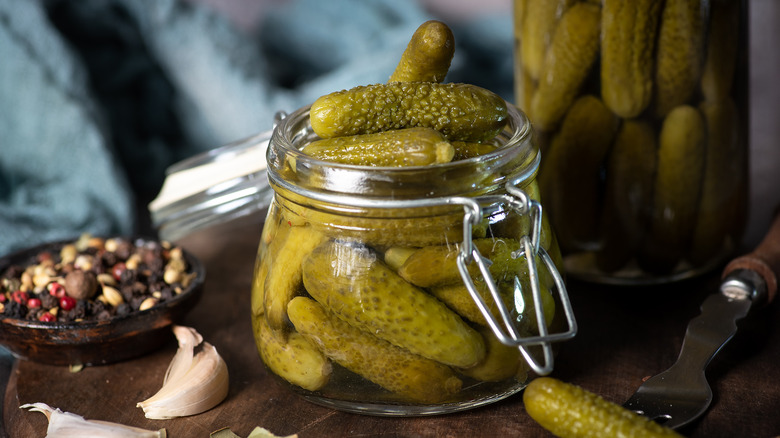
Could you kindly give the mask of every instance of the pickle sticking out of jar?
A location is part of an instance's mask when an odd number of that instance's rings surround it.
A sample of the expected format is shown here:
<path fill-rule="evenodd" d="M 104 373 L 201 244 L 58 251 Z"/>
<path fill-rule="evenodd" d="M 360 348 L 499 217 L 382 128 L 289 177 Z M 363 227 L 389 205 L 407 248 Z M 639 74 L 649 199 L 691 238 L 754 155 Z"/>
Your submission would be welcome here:
<path fill-rule="evenodd" d="M 307 292 L 315 299 L 342 319 L 352 325 L 411 352 L 445 364 L 460 367 L 468 367 L 478 364 L 485 356 L 485 347 L 481 336 L 456 314 L 432 296 L 402 279 L 390 268 L 379 260 L 379 256 L 367 247 L 338 242 L 329 241 L 315 249 L 303 263 L 303 281 Z"/>
<path fill-rule="evenodd" d="M 416 30 L 401 57 L 400 61 L 388 82 L 435 82 L 439 83 L 443 81 L 449 69 L 454 54 L 455 46 L 454 36 L 450 28 L 445 24 L 436 20 L 429 20 L 424 23 Z"/>
<path fill-rule="evenodd" d="M 317 159 L 345 164 L 384 167 L 398 167 L 421 166 L 451 162 L 455 153 L 454 147 L 437 131 L 431 128 L 419 127 L 375 133 L 328 138 L 311 142 L 301 151 Z"/>
<path fill-rule="evenodd" d="M 289 303 L 288 312 L 296 330 L 334 361 L 351 371 L 399 395 L 405 400 L 426 403 L 437 403 L 445 401 L 461 389 L 462 382 L 449 367 L 409 352 L 362 330 L 358 329 L 343 321 L 312 299 L 305 297 L 296 297 Z"/>
<path fill-rule="evenodd" d="M 320 97 L 312 105 L 310 111 L 311 126 L 315 133 L 322 138 L 373 133 L 411 127 L 430 127 L 442 133 L 448 140 L 479 141 L 493 138 L 503 129 L 508 115 L 506 103 L 501 97 L 483 88 L 468 84 L 452 83 L 443 84 L 423 82 L 392 82 L 394 83 L 359 86 Z"/>

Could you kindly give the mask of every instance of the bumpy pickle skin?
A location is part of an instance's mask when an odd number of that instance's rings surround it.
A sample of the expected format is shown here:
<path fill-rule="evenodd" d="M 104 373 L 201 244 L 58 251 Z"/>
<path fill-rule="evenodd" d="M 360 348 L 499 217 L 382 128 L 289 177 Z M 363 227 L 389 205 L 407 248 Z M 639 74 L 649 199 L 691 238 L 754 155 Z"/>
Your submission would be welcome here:
<path fill-rule="evenodd" d="M 532 123 L 545 131 L 554 130 L 574 100 L 590 69 L 597 58 L 601 25 L 601 12 L 598 6 L 585 3 L 577 3 L 567 10 L 556 27 L 551 46 L 546 54 L 544 65 L 536 92 L 533 97 L 529 113 Z"/>
<path fill-rule="evenodd" d="M 273 331 L 268 325 L 264 317 L 260 316 L 252 319 L 257 348 L 264 363 L 276 374 L 292 384 L 311 391 L 319 390 L 328 383 L 332 370 L 332 365 L 329 359 L 312 344 L 297 332 L 291 332 L 283 340 L 274 335 Z"/>
<path fill-rule="evenodd" d="M 451 30 L 446 24 L 436 20 L 429 20 L 424 23 L 416 30 L 402 55 L 398 65 L 387 82 L 434 82 L 439 83 L 443 81 L 447 74 L 454 54 L 455 46 L 454 36 Z"/>
<path fill-rule="evenodd" d="M 283 330 L 288 321 L 286 311 L 288 302 L 299 293 L 302 283 L 301 273 L 302 269 L 301 265 L 304 258 L 316 247 L 328 238 L 310 226 L 292 226 L 284 223 L 280 227 L 289 227 L 281 245 L 275 252 L 269 255 L 271 263 L 264 286 L 264 313 L 269 326 L 273 329 L 278 331 Z"/>
<path fill-rule="evenodd" d="M 726 240 L 737 219 L 740 201 L 745 195 L 742 189 L 746 175 L 744 163 L 745 157 L 739 134 L 738 111 L 735 104 L 729 99 L 724 99 L 718 102 L 703 102 L 698 106 L 705 118 L 707 129 L 707 140 L 704 171 L 701 196 L 698 206 L 696 224 L 693 229 L 693 236 L 689 258 L 692 264 L 699 266 L 728 247 Z"/>
<path fill-rule="evenodd" d="M 289 303 L 288 312 L 296 330 L 336 363 L 398 395 L 402 400 L 420 403 L 441 403 L 455 395 L 461 388 L 462 382 L 449 367 L 434 361 L 411 353 L 350 325 L 328 311 L 316 301 L 306 297 L 296 297 Z"/>
<path fill-rule="evenodd" d="M 328 309 L 350 324 L 411 352 L 447 365 L 466 367 L 475 365 L 485 357 L 485 347 L 481 336 L 457 315 L 432 296 L 405 281 L 390 268 L 378 259 L 378 255 L 366 247 L 331 241 L 319 246 L 305 260 L 303 266 L 303 282 L 309 294 Z"/>
<path fill-rule="evenodd" d="M 657 116 L 663 117 L 674 107 L 686 103 L 697 89 L 704 59 L 704 25 L 706 10 L 706 3 L 700 0 L 666 0 L 661 17 L 656 52 L 654 94 L 654 110 Z"/>
<path fill-rule="evenodd" d="M 458 245 L 438 245 L 422 247 L 410 255 L 398 271 L 399 275 L 408 282 L 420 287 L 433 287 L 461 283 L 462 279 L 457 266 L 457 258 L 460 250 Z M 514 277 L 515 273 L 521 272 L 524 267 L 525 261 L 520 258 L 513 257 L 512 252 L 519 250 L 520 245 L 517 240 L 506 238 L 482 238 L 473 240 L 473 243 L 483 257 L 490 259 L 492 263 L 488 269 L 496 281 L 507 280 Z M 475 264 L 471 263 L 468 268 L 473 277 L 479 275 L 479 271 Z"/>
<path fill-rule="evenodd" d="M 602 10 L 601 67 L 601 88 L 603 101 L 614 113 L 624 118 L 632 118 L 638 116 L 650 103 L 653 91 L 653 61 L 658 23 L 659 22 L 663 0 L 604 0 Z"/>
<path fill-rule="evenodd" d="M 706 99 L 712 101 L 719 101 L 729 96 L 734 78 L 737 62 L 739 37 L 740 33 L 739 10 L 741 2 L 729 0 L 711 0 L 709 28 L 706 46 L 706 58 L 701 77 L 701 90 Z"/>
<path fill-rule="evenodd" d="M 580 387 L 549 377 L 541 377 L 532 380 L 524 390 L 523 399 L 526 411 L 534 420 L 557 437 L 566 438 L 580 438 L 623 437 L 642 438 L 683 437 L 670 429 L 662 426 L 646 417 L 638 415 L 626 409 Z"/>
<path fill-rule="evenodd" d="M 650 214 L 648 206 L 652 204 L 653 189 L 656 164 L 657 138 L 654 128 L 648 122 L 636 119 L 623 120 L 607 160 L 604 208 L 601 220 L 600 244 L 596 254 L 596 265 L 605 272 L 614 272 L 626 265 L 634 256 L 639 247 L 649 222 Z"/>
<path fill-rule="evenodd" d="M 455 149 L 439 132 L 431 128 L 418 127 L 367 134 L 336 137 L 314 141 L 305 146 L 301 151 L 317 159 L 345 164 L 380 167 L 399 167 L 422 166 L 451 162 L 455 154 Z"/>
<path fill-rule="evenodd" d="M 487 90 L 470 84 L 450 83 L 443 84 L 424 82 L 393 82 L 391 83 L 360 86 L 322 96 L 311 105 L 310 120 L 313 131 L 322 138 L 371 133 L 411 127 L 430 127 L 442 133 L 448 140 L 479 141 L 494 138 L 505 126 L 508 113 L 506 103 L 501 97 Z"/>
<path fill-rule="evenodd" d="M 619 120 L 596 96 L 586 95 L 577 99 L 568 112 L 559 131 L 554 137 L 540 169 L 540 183 L 541 195 L 564 253 L 583 246 L 592 246 L 598 239 L 598 227 L 601 211 L 601 200 L 600 171 L 619 126 Z"/>
<path fill-rule="evenodd" d="M 646 236 L 638 258 L 641 267 L 650 273 L 669 273 L 680 260 L 680 255 L 687 254 L 696 219 L 696 210 L 700 194 L 704 170 L 704 158 L 706 150 L 706 129 L 703 117 L 697 108 L 686 105 L 682 105 L 672 110 L 664 120 L 659 137 L 659 145 L 657 167 L 654 189 L 652 214 L 649 232 Z"/>

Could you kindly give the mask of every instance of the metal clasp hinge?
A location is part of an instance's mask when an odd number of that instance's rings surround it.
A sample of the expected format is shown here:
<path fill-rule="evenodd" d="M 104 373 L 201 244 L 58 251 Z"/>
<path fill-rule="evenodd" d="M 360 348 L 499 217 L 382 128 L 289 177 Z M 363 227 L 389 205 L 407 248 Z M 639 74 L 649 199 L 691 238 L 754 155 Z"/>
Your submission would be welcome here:
<path fill-rule="evenodd" d="M 483 217 L 482 209 L 477 201 L 472 198 L 453 198 L 451 202 L 464 205 L 463 238 L 457 260 L 457 264 L 461 277 L 469 292 L 490 327 L 501 343 L 517 347 L 532 370 L 539 375 L 547 375 L 552 371 L 554 362 L 552 343 L 573 338 L 577 331 L 577 325 L 563 279 L 548 253 L 540 244 L 542 221 L 542 205 L 537 201 L 532 199 L 522 190 L 508 182 L 505 187 L 508 194 L 502 196 L 503 200 L 512 210 L 521 215 L 530 215 L 531 221 L 530 237 L 526 235 L 520 236 L 520 249 L 512 254 L 513 259 L 525 255 L 527 263 L 529 280 L 539 336 L 524 336 L 520 333 L 509 311 L 502 300 L 495 281 L 489 270 L 491 261 L 481 255 L 477 247 L 473 245 L 472 234 L 473 226 L 478 225 Z M 567 324 L 566 332 L 549 333 L 543 307 L 536 260 L 538 256 L 554 281 Z M 482 277 L 499 312 L 501 321 L 491 312 L 482 296 L 477 290 L 467 267 L 472 261 L 476 264 Z M 529 350 L 530 346 L 541 346 L 544 364 L 539 363 Z M 516 275 L 514 281 L 514 291 L 515 299 L 522 299 L 521 282 Z"/>

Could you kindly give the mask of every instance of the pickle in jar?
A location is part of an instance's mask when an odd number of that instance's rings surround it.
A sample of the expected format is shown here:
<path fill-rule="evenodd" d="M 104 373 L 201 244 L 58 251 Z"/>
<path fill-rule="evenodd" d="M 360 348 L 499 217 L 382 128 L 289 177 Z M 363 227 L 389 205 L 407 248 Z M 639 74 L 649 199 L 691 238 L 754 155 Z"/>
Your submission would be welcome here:
<path fill-rule="evenodd" d="M 485 352 L 484 342 L 479 334 L 442 303 L 422 290 L 407 282 L 381 261 L 378 254 L 365 246 L 335 241 L 329 241 L 316 248 L 303 262 L 303 281 L 307 292 L 327 309 L 352 325 L 411 352 L 447 365 L 462 367 L 471 367 L 483 359 Z"/>
<path fill-rule="evenodd" d="M 401 400 L 419 403 L 442 403 L 460 391 L 462 382 L 448 366 L 409 352 L 367 332 L 354 327 L 330 312 L 317 302 L 307 297 L 296 297 L 289 303 L 288 312 L 296 330 L 336 363 L 398 395 Z"/>

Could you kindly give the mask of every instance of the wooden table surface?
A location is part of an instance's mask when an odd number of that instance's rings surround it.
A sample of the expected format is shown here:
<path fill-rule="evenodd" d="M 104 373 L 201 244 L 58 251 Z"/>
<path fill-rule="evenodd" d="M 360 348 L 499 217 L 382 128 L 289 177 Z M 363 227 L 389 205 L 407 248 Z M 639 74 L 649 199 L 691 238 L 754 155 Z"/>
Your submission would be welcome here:
<path fill-rule="evenodd" d="M 203 260 L 208 273 L 203 297 L 184 323 L 194 327 L 221 352 L 229 367 L 231 384 L 228 398 L 213 410 L 191 417 L 169 420 L 147 420 L 135 404 L 157 391 L 176 347 L 174 337 L 164 349 L 145 357 L 113 365 L 89 367 L 72 374 L 67 368 L 17 361 L 6 393 L 3 416 L 10 437 L 43 437 L 47 424 L 45 416 L 17 408 L 24 403 L 40 402 L 90 418 L 106 420 L 152 429 L 166 427 L 169 437 L 208 437 L 209 433 L 227 426 L 245 438 L 255 426 L 262 426 L 278 435 L 297 434 L 301 437 L 460 437 L 505 436 L 540 437 L 550 436 L 525 413 L 520 394 L 483 408 L 450 415 L 412 418 L 384 418 L 339 412 L 309 403 L 278 384 L 264 369 L 254 345 L 249 316 L 249 292 L 254 258 L 262 222 L 261 214 L 194 234 L 179 242 Z M 716 274 L 669 286 L 632 289 L 598 286 L 569 282 L 570 295 L 579 326 L 578 336 L 561 347 L 553 375 L 620 403 L 629 397 L 645 377 L 664 370 L 674 362 L 679 351 L 688 320 L 698 314 L 700 301 L 717 287 Z M 780 325 L 774 323 L 780 312 L 780 304 L 761 309 L 714 360 L 707 372 L 716 396 L 709 411 L 696 423 L 681 432 L 693 437 L 771 437 L 780 435 Z"/>

